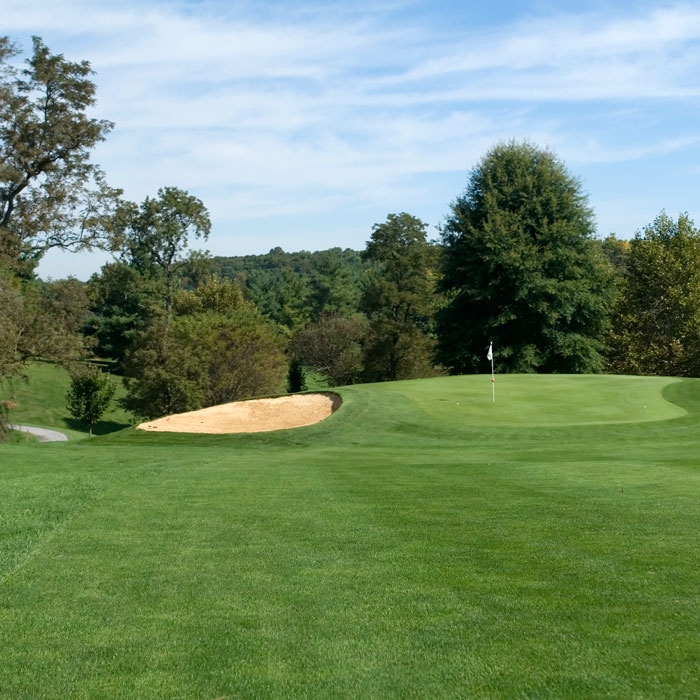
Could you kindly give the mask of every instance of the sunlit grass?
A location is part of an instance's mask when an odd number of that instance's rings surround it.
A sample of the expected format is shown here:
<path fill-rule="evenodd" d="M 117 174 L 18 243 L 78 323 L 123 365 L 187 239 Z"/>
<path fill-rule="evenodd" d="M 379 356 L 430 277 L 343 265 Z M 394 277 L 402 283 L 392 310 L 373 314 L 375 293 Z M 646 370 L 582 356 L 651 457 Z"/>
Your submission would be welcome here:
<path fill-rule="evenodd" d="M 0 448 L 0 545 L 0 696 L 10 698 L 430 697 L 533 698 L 675 698 L 700 696 L 700 618 L 697 534 L 700 529 L 700 380 L 526 376 L 499 379 L 496 407 L 492 406 L 489 377 L 461 377 L 341 388 L 344 404 L 336 414 L 311 428 L 239 436 L 157 435 L 131 429 L 88 441 L 58 445 L 8 445 Z"/>

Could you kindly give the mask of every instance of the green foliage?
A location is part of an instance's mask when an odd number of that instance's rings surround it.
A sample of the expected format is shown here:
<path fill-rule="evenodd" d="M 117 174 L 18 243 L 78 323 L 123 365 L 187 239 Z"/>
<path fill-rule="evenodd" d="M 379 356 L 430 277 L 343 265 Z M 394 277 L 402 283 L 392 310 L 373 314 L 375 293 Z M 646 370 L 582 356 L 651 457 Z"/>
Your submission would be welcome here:
<path fill-rule="evenodd" d="M 238 283 L 215 276 L 209 276 L 197 287 L 192 291 L 182 292 L 175 297 L 175 312 L 179 315 L 193 314 L 208 311 L 220 314 L 228 314 L 238 309 L 245 308 L 251 310 L 255 307 L 245 300 L 241 289 Z"/>
<path fill-rule="evenodd" d="M 303 391 L 307 389 L 304 369 L 301 363 L 297 357 L 292 356 L 289 365 L 287 376 L 287 389 L 288 393 L 295 393 Z"/>
<path fill-rule="evenodd" d="M 89 162 L 91 152 L 112 128 L 112 123 L 86 116 L 95 105 L 95 85 L 89 78 L 91 71 L 89 62 L 71 63 L 59 54 L 52 54 L 38 37 L 33 38 L 33 52 L 24 71 L 14 70 L 8 63 L 17 52 L 6 37 L 0 37 L 0 262 L 27 278 L 46 249 L 57 247 L 74 250 L 88 248 L 103 239 L 120 192 L 108 187 L 99 168 Z"/>
<path fill-rule="evenodd" d="M 212 259 L 212 271 L 225 277 L 238 280 L 263 314 L 292 331 L 297 331 L 311 321 L 317 321 L 321 314 L 338 312 L 347 315 L 357 312 L 363 276 L 368 266 L 362 261 L 359 252 L 348 249 L 333 248 L 326 251 L 286 253 L 278 246 L 266 254 L 224 258 L 216 257 Z"/>
<path fill-rule="evenodd" d="M 89 316 L 88 303 L 84 285 L 76 280 L 69 279 L 46 283 L 22 281 L 0 268 L 0 308 L 2 312 L 2 322 L 0 326 L 0 380 L 19 375 L 28 360 L 43 358 L 67 366 L 84 358 L 90 349 L 91 343 L 81 332 Z"/>
<path fill-rule="evenodd" d="M 193 348 L 184 342 L 188 339 L 181 336 L 177 322 L 168 327 L 164 318 L 158 317 L 144 330 L 137 334 L 126 356 L 124 366 L 126 376 L 127 396 L 124 406 L 135 415 L 150 418 L 193 410 L 203 406 L 206 386 L 206 370 L 204 364 L 193 352 Z"/>
<path fill-rule="evenodd" d="M 426 238 L 427 224 L 408 214 L 389 214 L 385 223 L 374 225 L 372 235 L 363 254 L 363 260 L 377 265 L 364 288 L 360 306 L 369 319 L 368 335 L 364 345 L 363 361 L 365 378 L 370 381 L 396 380 L 428 375 L 433 372 L 432 361 L 434 342 L 428 335 L 434 309 L 435 294 L 434 270 L 430 267 L 434 257 Z"/>
<path fill-rule="evenodd" d="M 254 269 L 249 272 L 247 278 L 247 289 L 251 298 L 262 313 L 271 319 L 290 330 L 294 330 L 308 323 L 310 319 L 310 289 L 309 282 L 297 273 L 287 267 L 276 270 L 266 269 Z"/>
<path fill-rule="evenodd" d="M 236 283 L 211 277 L 193 292 L 181 292 L 175 297 L 174 316 L 170 324 L 162 317 L 156 318 L 148 328 L 138 334 L 126 360 L 128 395 L 126 406 L 135 413 L 150 418 L 277 392 L 282 389 L 286 364 L 283 349 L 283 338 L 276 325 L 263 318 L 253 304 L 244 300 L 239 287 Z"/>
<path fill-rule="evenodd" d="M 442 232 L 445 248 L 443 288 L 450 300 L 438 316 L 439 360 L 456 373 L 486 371 L 486 352 L 490 340 L 494 343 L 496 366 L 498 372 L 596 372 L 602 370 L 601 339 L 604 333 L 613 296 L 610 271 L 601 258 L 592 238 L 594 230 L 593 216 L 578 180 L 572 177 L 553 154 L 527 143 L 506 142 L 493 147 L 472 171 L 466 192 L 453 203 Z"/>
<path fill-rule="evenodd" d="M 283 390 L 287 364 L 284 352 L 284 339 L 276 325 L 262 318 L 255 308 L 245 307 L 225 315 L 209 312 L 196 316 L 184 317 L 178 320 L 183 326 L 185 345 L 189 345 L 204 364 L 207 380 L 203 406 L 215 405 L 263 395 L 276 394 Z"/>
<path fill-rule="evenodd" d="M 86 368 L 71 377 L 71 386 L 66 396 L 68 409 L 73 417 L 88 425 L 91 438 L 93 425 L 99 421 L 107 410 L 116 390 L 116 384 L 105 374 L 95 368 Z"/>
<path fill-rule="evenodd" d="M 700 233 L 686 214 L 679 215 L 677 222 L 663 212 L 631 241 L 623 278 L 621 293 L 616 306 L 608 342 L 610 349 L 610 368 L 618 373 L 687 376 L 697 376 L 700 371 Z"/>
<path fill-rule="evenodd" d="M 113 221 L 112 245 L 122 251 L 122 259 L 146 278 L 162 278 L 165 290 L 164 305 L 169 321 L 177 277 L 197 260 L 198 253 L 188 250 L 190 237 L 207 239 L 211 228 L 208 212 L 201 200 L 176 187 L 166 187 L 159 189 L 157 198 L 147 197 L 140 206 L 130 203 L 122 203 Z"/>
<path fill-rule="evenodd" d="M 323 313 L 336 313 L 347 315 L 357 312 L 360 295 L 360 290 L 357 266 L 352 266 L 347 263 L 347 257 L 339 248 L 335 248 L 317 253 L 316 263 L 311 276 L 311 300 L 312 318 L 317 318 Z"/>
<path fill-rule="evenodd" d="M 335 313 L 323 313 L 317 322 L 308 325 L 293 337 L 290 344 L 292 351 L 304 365 L 309 366 L 323 376 L 331 386 L 340 386 L 354 383 L 359 380 L 363 369 L 362 358 L 362 344 L 367 331 L 367 321 L 362 315 L 355 315 L 348 317 Z"/>
<path fill-rule="evenodd" d="M 599 242 L 600 250 L 604 258 L 609 261 L 618 277 L 622 277 L 625 273 L 630 251 L 630 242 L 626 240 L 617 239 L 614 234 L 610 234 L 606 238 Z"/>
<path fill-rule="evenodd" d="M 165 292 L 161 281 L 146 278 L 135 269 L 124 263 L 114 262 L 103 266 L 100 272 L 93 275 L 88 283 L 88 292 L 94 314 L 89 331 L 96 341 L 95 353 L 100 357 L 116 360 L 116 370 L 121 372 L 125 355 L 136 333 L 144 328 L 153 317 L 159 313 L 160 307 L 158 300 L 164 298 Z"/>

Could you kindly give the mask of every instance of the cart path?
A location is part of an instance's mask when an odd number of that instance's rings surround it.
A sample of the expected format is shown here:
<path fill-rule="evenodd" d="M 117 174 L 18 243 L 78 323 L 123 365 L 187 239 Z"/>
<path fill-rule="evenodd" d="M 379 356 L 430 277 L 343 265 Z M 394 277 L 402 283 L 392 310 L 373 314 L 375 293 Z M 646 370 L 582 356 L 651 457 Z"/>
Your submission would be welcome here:
<path fill-rule="evenodd" d="M 29 433 L 37 437 L 40 442 L 48 442 L 67 441 L 68 437 L 63 433 L 57 431 L 36 427 L 21 425 L 10 425 L 10 429 Z"/>

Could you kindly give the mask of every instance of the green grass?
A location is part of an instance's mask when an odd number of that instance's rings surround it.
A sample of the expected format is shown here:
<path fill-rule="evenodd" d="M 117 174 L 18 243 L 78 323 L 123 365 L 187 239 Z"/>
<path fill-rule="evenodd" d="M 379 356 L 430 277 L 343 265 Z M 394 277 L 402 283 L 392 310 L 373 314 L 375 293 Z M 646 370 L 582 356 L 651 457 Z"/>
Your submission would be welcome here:
<path fill-rule="evenodd" d="M 51 364 L 37 362 L 29 365 L 26 369 L 26 380 L 16 380 L 10 385 L 0 385 L 0 398 L 10 399 L 17 405 L 10 413 L 10 419 L 12 423 L 59 430 L 67 435 L 69 439 L 85 438 L 88 433 L 88 427 L 72 417 L 66 406 L 66 394 L 70 387 L 70 377 L 66 370 Z M 100 435 L 122 429 L 134 423 L 133 417 L 118 406 L 118 400 L 126 394 L 120 378 L 116 377 L 117 391 L 109 409 L 102 418 L 93 428 L 93 434 Z"/>
<path fill-rule="evenodd" d="M 325 422 L 307 428 L 254 435 L 216 436 L 143 433 L 132 428 L 87 442 L 0 446 L 0 698 L 392 698 L 687 698 L 700 696 L 700 570 L 697 553 L 700 524 L 700 379 L 511 376 L 498 379 L 496 406 L 492 406 L 489 377 L 457 377 L 341 388 L 344 406 Z"/>
<path fill-rule="evenodd" d="M 24 432 L 20 431 L 10 430 L 9 434 L 7 438 L 8 443 L 13 444 L 21 444 L 34 443 L 38 441 L 36 437 L 28 432 Z"/>

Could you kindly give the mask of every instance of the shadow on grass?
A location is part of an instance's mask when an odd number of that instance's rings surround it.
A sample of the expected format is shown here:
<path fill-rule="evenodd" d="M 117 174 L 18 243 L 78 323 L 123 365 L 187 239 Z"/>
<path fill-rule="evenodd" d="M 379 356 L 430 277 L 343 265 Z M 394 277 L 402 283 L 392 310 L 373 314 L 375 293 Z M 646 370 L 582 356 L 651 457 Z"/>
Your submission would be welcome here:
<path fill-rule="evenodd" d="M 112 421 L 100 421 L 92 426 L 92 434 L 95 436 L 100 436 L 105 435 L 122 430 L 130 426 L 132 424 Z M 89 426 L 83 422 L 73 418 L 65 418 L 64 421 L 67 427 L 73 430 L 89 433 Z"/>

